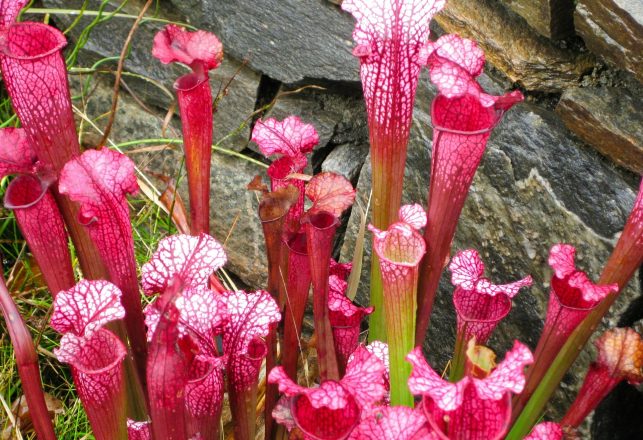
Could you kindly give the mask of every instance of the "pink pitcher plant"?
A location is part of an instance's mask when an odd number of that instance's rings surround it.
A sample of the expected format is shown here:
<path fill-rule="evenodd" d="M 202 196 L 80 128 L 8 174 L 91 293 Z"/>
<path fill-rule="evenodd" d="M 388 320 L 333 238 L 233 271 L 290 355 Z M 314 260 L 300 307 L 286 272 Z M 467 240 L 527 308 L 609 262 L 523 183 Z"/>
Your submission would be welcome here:
<path fill-rule="evenodd" d="M 274 297 L 278 292 L 278 302 L 281 308 L 286 307 L 285 339 L 291 345 L 284 350 L 284 365 L 286 373 L 295 376 L 301 327 L 310 283 L 313 287 L 313 300 L 321 380 L 330 378 L 338 380 L 343 369 L 338 361 L 329 310 L 329 282 L 332 248 L 340 216 L 354 202 L 355 192 L 350 182 L 343 177 L 333 173 L 321 173 L 309 179 L 307 185 L 302 179 L 304 175 L 292 179 L 289 175 L 276 179 L 272 176 L 273 192 L 264 194 L 259 212 L 267 245 L 267 257 L 272 269 L 269 274 L 268 286 Z M 312 148 L 318 138 L 312 126 L 301 124 L 298 118 L 288 117 L 281 123 L 269 119 L 254 129 L 253 138 L 267 155 L 276 150 L 288 154 L 271 165 L 291 156 L 305 164 L 306 159 L 302 152 Z M 272 412 L 277 396 L 277 387 L 267 385 L 265 406 L 266 416 L 266 438 L 272 438 Z M 266 368 L 270 370 L 276 366 L 276 335 L 272 331 L 267 338 L 268 351 Z M 303 200 L 296 195 L 299 186 L 313 205 L 302 216 Z M 288 218 L 284 219 L 284 212 L 290 207 Z M 279 258 L 282 264 L 278 266 L 273 262 Z M 253 181 L 250 186 L 262 186 Z M 270 217 L 275 217 L 275 221 L 268 222 Z M 289 182 L 301 182 L 294 185 Z M 286 280 L 293 283 L 287 285 Z"/>
<path fill-rule="evenodd" d="M 415 317 L 417 306 L 416 300 L 418 276 L 418 266 L 425 252 L 426 247 L 423 238 L 417 231 L 426 225 L 426 215 L 421 205 L 403 205 L 399 211 L 399 220 L 391 225 L 386 231 L 381 231 L 372 225 L 368 226 L 374 235 L 374 249 L 378 256 L 382 278 L 386 324 L 386 329 L 390 358 L 391 404 L 412 406 L 414 400 L 405 385 L 411 372 L 409 366 L 405 361 L 405 357 L 414 346 Z"/>
<path fill-rule="evenodd" d="M 356 44 L 353 53 L 360 61 L 360 74 L 368 115 L 373 198 L 372 222 L 379 230 L 385 230 L 395 221 L 401 202 L 406 155 L 416 91 L 425 51 L 429 43 L 430 23 L 433 16 L 445 6 L 445 0 L 380 0 L 376 1 L 358 0 L 347 0 L 342 2 L 342 9 L 352 14 L 356 20 L 353 38 Z M 375 309 L 370 319 L 370 340 L 386 340 L 381 277 L 377 257 L 373 255 L 371 271 L 371 302 Z"/>
<path fill-rule="evenodd" d="M 54 297 L 59 291 L 71 288 L 75 282 L 68 245 L 68 238 L 63 219 L 50 188 L 52 181 L 52 177 L 38 160 L 24 129 L 18 128 L 0 128 L 0 176 L 18 174 L 19 176 L 12 180 L 5 193 L 4 206 L 13 210 L 19 227 L 40 267 L 44 280 Z"/>
<path fill-rule="evenodd" d="M 263 192 L 258 211 L 264 234 L 268 267 L 268 277 L 267 290 L 278 303 L 281 311 L 283 308 L 283 298 L 279 296 L 280 286 L 284 285 L 285 277 L 282 277 L 282 253 L 284 253 L 283 239 L 287 216 L 292 205 L 296 203 L 299 195 L 296 186 L 288 185 L 269 193 L 264 187 L 261 188 Z M 273 426 L 271 414 L 277 399 L 277 391 L 275 385 L 268 385 L 266 390 L 265 417 L 265 431 L 267 440 L 271 438 Z M 267 350 L 266 369 L 270 370 L 276 366 L 277 341 L 274 329 L 269 334 L 266 340 Z M 290 348 L 292 353 L 298 346 L 299 338 L 289 334 L 295 346 Z M 290 363 L 296 370 L 296 359 L 291 356 Z M 303 310 L 301 310 L 301 319 L 303 319 Z"/>
<path fill-rule="evenodd" d="M 59 361 L 70 364 L 75 385 L 88 417 L 97 440 L 120 439 L 126 438 L 126 398 L 122 362 L 127 354 L 126 348 L 116 335 L 104 328 L 106 323 L 125 317 L 125 310 L 121 304 L 121 291 L 114 285 L 105 281 L 92 281 L 82 280 L 68 291 L 59 292 L 54 303 L 54 310 L 50 323 L 53 328 L 63 335 L 60 345 L 54 352 Z"/>
<path fill-rule="evenodd" d="M 282 252 L 283 270 L 279 271 L 287 282 L 281 283 L 280 294 L 284 309 L 284 328 L 282 365 L 285 371 L 291 378 L 296 379 L 297 375 L 297 366 L 300 353 L 300 340 L 302 328 L 311 282 L 310 264 L 308 255 L 305 232 L 287 234 L 283 239 Z"/>
<path fill-rule="evenodd" d="M 273 318 L 266 315 L 267 322 L 254 330 L 252 321 L 261 311 L 254 308 L 276 306 L 266 292 L 247 294 L 243 292 L 227 292 L 221 295 L 209 289 L 209 279 L 212 272 L 225 264 L 227 258 L 220 244 L 206 233 L 198 236 L 177 235 L 162 240 L 157 251 L 152 258 L 142 269 L 142 289 L 148 294 L 172 291 L 172 285 L 178 282 L 183 286 L 183 294 L 169 308 L 174 318 L 177 336 L 191 336 L 194 346 L 189 350 L 196 354 L 186 369 L 187 374 L 179 379 L 185 390 L 185 400 L 183 404 L 175 401 L 174 405 L 186 405 L 188 412 L 185 428 L 191 436 L 198 432 L 207 437 L 216 436 L 223 400 L 223 379 L 224 367 L 230 376 L 229 383 L 233 412 L 240 421 L 237 435 L 241 438 L 247 438 L 255 428 L 247 419 L 248 412 L 254 410 L 253 392 L 257 393 L 252 383 L 258 376 L 256 364 L 265 356 L 265 350 L 250 332 L 258 331 L 261 336 Z M 148 326 L 148 338 L 154 338 L 154 330 L 161 322 L 167 301 L 161 296 L 146 308 L 146 322 Z M 223 341 L 223 354 L 219 352 L 215 340 L 222 335 Z M 260 302 L 269 300 L 268 306 L 259 306 Z"/>
<path fill-rule="evenodd" d="M 0 65 L 4 82 L 14 109 L 24 128 L 29 146 L 50 176 L 50 182 L 55 182 L 64 165 L 74 157 L 81 154 L 73 115 L 65 63 L 60 51 L 66 44 L 66 39 L 60 31 L 43 23 L 27 22 L 15 23 L 18 13 L 28 2 L 24 0 L 4 1 L 0 4 Z M 54 185 L 52 193 L 64 218 L 67 229 L 77 249 L 82 270 L 87 278 L 104 278 L 107 273 L 95 245 L 84 228 L 77 220 L 78 206 L 59 193 Z"/>
<path fill-rule="evenodd" d="M 516 341 L 513 347 L 506 355 L 504 361 L 499 364 L 485 377 L 466 376 L 455 384 L 443 379 L 426 363 L 419 347 L 407 355 L 413 369 L 409 382 L 409 388 L 413 394 L 423 396 L 422 405 L 429 423 L 438 439 L 500 440 L 508 430 L 511 417 L 511 395 L 522 392 L 525 382 L 523 368 L 534 361 L 532 355 L 527 347 Z"/>
<path fill-rule="evenodd" d="M 40 377 L 37 354 L 32 337 L 4 281 L 4 277 L 0 277 L 0 308 L 6 323 L 12 323 L 7 326 L 10 339 L 15 351 L 16 363 L 24 395 L 33 420 L 34 430 L 39 439 L 48 440 L 55 440 L 56 438 L 52 422 L 47 407 Z"/>
<path fill-rule="evenodd" d="M 451 366 L 450 380 L 457 381 L 463 376 L 465 364 L 465 352 L 468 342 L 473 338 L 477 344 L 484 345 L 499 322 L 511 311 L 512 299 L 519 291 L 523 287 L 531 285 L 533 279 L 529 276 L 515 282 L 502 285 L 494 285 L 488 279 L 484 278 L 484 265 L 477 251 L 470 249 L 456 253 L 448 267 L 452 271 L 451 281 L 456 287 L 453 297 L 457 318 L 457 328 L 456 345 Z"/>
<path fill-rule="evenodd" d="M 348 361 L 350 356 L 357 348 L 359 344 L 360 326 L 363 318 L 372 313 L 373 307 L 360 307 L 352 302 L 346 295 L 348 285 L 345 279 L 340 275 L 331 274 L 328 281 L 329 287 L 328 305 L 329 313 L 329 320 L 332 330 L 333 339 L 340 377 L 344 376 Z"/>
<path fill-rule="evenodd" d="M 222 45 L 215 35 L 204 31 L 189 32 L 175 25 L 170 24 L 163 30 L 156 33 L 152 54 L 164 64 L 177 62 L 190 66 L 192 72 L 182 76 L 173 84 L 177 94 L 183 134 L 190 200 L 191 230 L 193 234 L 210 233 L 210 175 L 213 120 L 213 103 L 208 71 L 217 68 L 223 59 Z"/>
<path fill-rule="evenodd" d="M 422 264 L 418 297 L 418 321 L 416 331 L 416 344 L 422 344 L 428 328 L 433 303 L 441 275 L 448 258 L 458 219 L 475 173 L 484 153 L 486 144 L 493 129 L 500 121 L 505 112 L 524 98 L 518 90 L 501 96 L 488 95 L 476 81 L 484 66 L 484 54 L 474 41 L 464 39 L 456 35 L 445 35 L 426 47 L 426 58 L 430 71 L 431 81 L 437 86 L 439 93 L 432 103 L 431 114 L 433 129 L 433 142 L 428 203 L 428 219 L 425 235 L 427 246 L 427 255 Z"/>
<path fill-rule="evenodd" d="M 547 367 L 540 371 L 538 380 L 534 379 L 537 384 L 533 395 L 516 421 L 509 435 L 508 440 L 516 440 L 520 438 L 537 422 L 546 404 L 569 369 L 601 321 L 618 297 L 618 293 L 625 287 L 635 272 L 643 263 L 643 179 L 639 187 L 639 191 L 632 210 L 616 245 L 602 272 L 599 283 L 606 284 L 617 283 L 618 290 L 610 294 L 590 312 L 569 336 L 556 357 Z M 532 373 L 530 379 L 537 376 Z"/>
<path fill-rule="evenodd" d="M 340 381 L 332 380 L 324 381 L 318 388 L 304 388 L 292 381 L 280 366 L 270 372 L 269 381 L 279 385 L 279 389 L 284 395 L 273 414 L 276 420 L 290 431 L 296 428 L 301 431 L 306 439 L 345 439 L 362 420 L 370 416 L 373 409 L 384 398 L 386 391 L 384 383 L 385 364 L 376 356 L 363 347 L 359 347 L 348 362 L 345 375 Z"/>
<path fill-rule="evenodd" d="M 576 399 L 562 420 L 560 424 L 566 427 L 577 428 L 589 414 L 614 387 L 624 380 L 636 386 L 643 381 L 643 340 L 637 332 L 630 328 L 617 328 L 607 331 L 595 342 L 598 349 L 598 356 L 596 362 L 591 365 Z"/>
<path fill-rule="evenodd" d="M 253 181 L 261 193 L 258 212 L 265 236 L 269 275 L 266 289 L 250 293 L 225 286 L 213 274 L 228 262 L 224 246 L 209 235 L 210 158 L 212 144 L 212 97 L 207 73 L 222 61 L 222 45 L 215 35 L 169 25 L 155 37 L 154 53 L 163 63 L 181 62 L 193 71 L 177 80 L 192 211 L 189 234 L 168 235 L 138 272 L 127 196 L 135 196 L 138 186 L 131 159 L 107 148 L 79 150 L 61 48 L 66 44 L 61 32 L 39 23 L 15 23 L 24 1 L 0 1 L 0 66 L 13 104 L 24 127 L 0 130 L 0 176 L 14 175 L 4 195 L 55 299 L 50 325 L 63 336 L 53 354 L 67 364 L 96 439 L 219 439 L 226 394 L 231 412 L 233 436 L 242 440 L 256 438 L 258 408 L 265 407 L 265 439 L 561 439 L 564 429 L 574 428 L 619 381 L 640 382 L 641 338 L 628 328 L 607 332 L 598 342 L 599 360 L 591 368 L 578 398 L 560 423 L 544 422 L 534 427 L 534 415 L 573 353 L 568 341 L 579 341 L 594 328 L 643 259 L 641 193 L 598 286 L 574 266 L 574 249 L 570 245 L 554 245 L 549 260 L 554 272 L 544 331 L 534 356 L 518 341 L 497 366 L 493 350 L 476 344 L 485 343 L 521 288 L 532 284 L 530 277 L 506 285 L 495 285 L 484 277 L 484 265 L 475 249 L 457 253 L 450 262 L 458 332 L 450 382 L 428 365 L 421 351 L 438 282 L 447 261 L 458 217 L 490 134 L 504 113 L 523 98 L 520 92 L 488 96 L 476 81 L 483 69 L 484 55 L 474 42 L 449 34 L 432 43 L 428 39 L 430 18 L 446 4 L 441 0 L 344 0 L 342 8 L 354 15 L 357 57 L 368 111 L 375 208 L 371 307 L 362 307 L 346 296 L 351 265 L 333 260 L 334 237 L 343 215 L 355 201 L 355 190 L 347 179 L 333 173 L 304 174 L 309 155 L 320 140 L 314 127 L 295 117 L 257 120 L 251 136 L 264 155 L 278 157 L 268 169 L 272 191 Z M 432 104 L 433 156 L 427 213 L 419 204 L 399 206 L 415 92 L 421 68 L 427 64 L 439 93 Z M 40 439 L 56 439 L 44 402 L 34 343 L 5 284 L 0 282 L 0 303 L 15 350 L 23 390 Z M 302 325 L 311 289 L 319 377 L 309 387 L 297 384 Z M 66 237 L 71 236 L 85 278 L 76 283 Z M 371 313 L 367 347 L 360 344 L 360 322 Z M 265 361 L 265 388 L 258 381 Z M 141 290 L 147 297 L 145 310 L 141 307 Z"/>
<path fill-rule="evenodd" d="M 129 158 L 115 151 L 105 148 L 98 150 L 89 150 L 68 162 L 61 171 L 59 182 L 59 192 L 80 205 L 78 223 L 86 228 L 108 270 L 110 279 L 123 291 L 123 303 L 127 312 L 125 316 L 125 323 L 139 374 L 143 377 L 146 367 L 147 346 L 145 336 L 144 319 L 140 299 L 132 229 L 126 195 L 138 193 L 138 185 L 134 169 L 134 164 Z"/>
<path fill-rule="evenodd" d="M 315 331 L 317 335 L 317 347 L 319 358 L 321 380 L 331 379 L 338 380 L 340 370 L 336 355 L 330 319 L 329 300 L 329 288 L 330 264 L 336 229 L 339 225 L 339 218 L 346 209 L 351 206 L 355 198 L 355 191 L 349 181 L 342 176 L 332 173 L 320 173 L 312 178 L 306 186 L 306 196 L 312 201 L 312 205 L 302 218 L 306 235 L 306 239 L 313 290 L 313 304 L 315 327 Z"/>
<path fill-rule="evenodd" d="M 604 285 L 597 285 L 592 282 L 585 273 L 576 269 L 574 259 L 576 250 L 572 245 L 558 244 L 552 247 L 549 257 L 549 263 L 554 271 L 551 281 L 550 298 L 544 327 L 535 352 L 535 362 L 528 374 L 528 379 L 524 393 L 517 397 L 514 403 L 514 410 L 518 415 L 537 386 L 543 374 L 554 359 L 571 333 L 608 294 L 618 292 L 618 284 Z"/>
<path fill-rule="evenodd" d="M 268 167 L 268 174 L 270 178 L 272 191 L 288 185 L 293 185 L 299 190 L 297 202 L 290 209 L 286 223 L 287 228 L 296 229 L 300 218 L 304 210 L 304 190 L 305 182 L 299 179 L 290 178 L 290 174 L 302 173 L 308 163 L 307 156 L 319 142 L 319 137 L 314 127 L 310 124 L 303 123 L 298 116 L 290 116 L 281 121 L 272 118 L 257 121 L 252 133 L 252 141 L 258 145 L 261 152 L 267 157 L 276 155 L 278 158 Z"/>
<path fill-rule="evenodd" d="M 216 438 L 219 430 L 226 376 L 237 438 L 254 438 L 254 416 L 259 368 L 266 353 L 265 339 L 271 326 L 280 319 L 277 304 L 267 292 L 261 291 L 249 293 L 228 291 L 220 294 L 208 288 L 210 274 L 227 261 L 222 248 L 211 236 L 201 236 L 175 235 L 162 240 L 156 253 L 142 269 L 142 288 L 147 294 L 162 293 L 146 307 L 146 323 L 148 328 L 149 354 L 146 372 L 150 421 L 141 420 L 129 422 L 129 430 L 143 436 L 147 432 L 155 438 L 181 439 L 196 438 Z M 109 282 L 83 280 L 70 290 L 57 295 L 51 325 L 65 335 L 56 354 L 60 360 L 71 364 L 75 382 L 97 438 L 113 439 L 124 438 L 127 432 L 124 377 L 121 363 L 128 351 L 117 337 L 102 327 L 109 322 L 124 317 L 126 309 L 121 306 L 121 291 Z"/>

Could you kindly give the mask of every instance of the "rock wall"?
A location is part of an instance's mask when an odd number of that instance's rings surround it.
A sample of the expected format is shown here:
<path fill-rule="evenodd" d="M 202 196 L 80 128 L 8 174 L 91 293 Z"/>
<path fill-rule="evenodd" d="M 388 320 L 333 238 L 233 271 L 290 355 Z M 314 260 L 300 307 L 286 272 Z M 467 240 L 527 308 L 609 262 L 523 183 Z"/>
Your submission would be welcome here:
<path fill-rule="evenodd" d="M 482 78 L 486 89 L 497 92 L 517 86 L 527 94 L 527 101 L 511 110 L 492 136 L 463 211 L 453 249 L 479 248 L 492 279 L 501 282 L 532 274 L 535 286 L 517 296 L 512 313 L 500 326 L 490 344 L 502 353 L 515 337 L 534 347 L 543 321 L 551 272 L 546 263 L 549 246 L 559 241 L 577 245 L 579 265 L 596 278 L 613 247 L 632 206 L 643 166 L 643 131 L 641 124 L 641 50 L 643 14 L 641 1 L 547 0 L 449 0 L 447 8 L 437 18 L 436 33 L 457 32 L 478 40 L 488 55 L 487 75 Z M 275 102 L 263 116 L 280 117 L 295 113 L 315 125 L 322 139 L 313 156 L 311 171 L 327 170 L 342 173 L 355 184 L 365 205 L 370 183 L 367 128 L 356 59 L 351 54 L 353 20 L 332 0 L 173 0 L 161 3 L 157 16 L 213 31 L 223 40 L 226 61 L 212 74 L 213 92 L 221 96 L 215 117 L 215 142 L 227 151 L 214 151 L 212 177 L 214 233 L 228 249 L 229 271 L 248 287 L 263 287 L 266 272 L 262 234 L 256 215 L 257 199 L 244 188 L 254 175 L 265 173 L 265 163 L 249 140 L 250 128 L 266 104 Z M 180 137 L 180 124 L 173 110 L 171 84 L 183 69 L 162 65 L 150 56 L 152 37 L 162 24 L 150 21 L 141 24 L 127 59 L 123 93 L 112 137 L 113 142 Z M 432 136 L 429 109 L 435 91 L 424 74 L 419 84 L 405 179 L 404 201 L 426 203 Z M 635 418 L 625 421 L 618 406 L 641 408 L 641 394 L 620 386 L 594 416 L 594 438 L 601 439 L 608 428 L 612 439 L 643 438 Z M 100 69 L 114 69 L 115 63 L 104 60 L 118 55 L 133 20 L 118 17 L 94 26 L 78 60 L 86 68 L 101 60 Z M 454 317 L 449 279 L 443 278 L 426 347 L 436 369 L 444 367 L 454 344 Z M 142 168 L 174 177 L 185 195 L 180 145 L 143 140 L 125 149 Z M 73 77 L 79 108 L 101 128 L 110 105 L 112 76 L 107 72 L 88 77 L 80 74 Z M 634 278 L 609 316 L 609 325 L 629 325 L 643 317 L 639 277 Z M 550 410 L 550 416 L 560 415 L 574 395 L 590 357 L 589 349 L 567 377 Z M 345 230 L 337 240 L 338 255 L 345 261 L 352 257 L 359 217 L 355 208 L 345 219 Z M 46 7 L 80 8 L 84 1 L 42 0 Z M 93 145 L 99 137 L 89 124 L 84 124 L 83 143 Z M 83 17 L 67 35 L 77 39 L 92 17 Z M 52 17 L 61 29 L 71 25 L 73 16 L 64 15 Z M 363 276 L 358 299 L 367 303 L 368 278 Z M 130 1 L 122 12 L 136 14 L 143 1 Z M 98 9 L 99 0 L 90 0 L 88 9 Z M 363 270 L 369 267 L 369 245 Z M 232 155 L 239 151 L 252 160 Z M 112 0 L 106 11 L 120 3 Z"/>

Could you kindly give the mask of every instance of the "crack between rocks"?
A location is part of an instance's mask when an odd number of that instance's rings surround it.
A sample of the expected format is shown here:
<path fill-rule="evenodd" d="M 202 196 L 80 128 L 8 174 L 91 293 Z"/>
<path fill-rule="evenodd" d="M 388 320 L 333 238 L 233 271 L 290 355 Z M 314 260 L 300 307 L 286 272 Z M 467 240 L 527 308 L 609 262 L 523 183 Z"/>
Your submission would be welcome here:
<path fill-rule="evenodd" d="M 275 99 L 280 89 L 282 83 L 264 74 L 261 74 L 256 94 L 256 98 L 254 108 L 255 113 L 250 125 L 250 136 L 257 120 L 263 116 L 264 112 L 261 110 Z"/>

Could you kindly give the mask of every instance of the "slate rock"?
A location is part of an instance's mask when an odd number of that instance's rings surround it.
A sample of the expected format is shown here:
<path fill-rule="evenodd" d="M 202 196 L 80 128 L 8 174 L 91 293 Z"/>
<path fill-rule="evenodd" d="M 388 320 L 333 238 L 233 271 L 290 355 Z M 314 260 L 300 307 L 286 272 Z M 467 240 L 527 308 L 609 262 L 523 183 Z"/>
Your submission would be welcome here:
<path fill-rule="evenodd" d="M 633 73 L 639 81 L 643 82 L 643 3 L 639 0 L 578 0 L 574 20 L 576 30 L 590 50 L 617 66 Z"/>
<path fill-rule="evenodd" d="M 329 154 L 338 157 L 334 150 L 337 145 L 348 145 L 355 146 L 355 155 L 343 158 L 355 160 L 345 164 L 345 168 L 341 173 L 347 176 L 351 174 L 355 181 L 367 150 L 368 134 L 365 118 L 365 108 L 361 93 L 361 89 L 336 87 L 332 89 L 333 94 L 325 90 L 313 89 L 298 90 L 281 85 L 274 104 L 262 117 L 281 120 L 292 115 L 300 117 L 303 122 L 314 126 L 319 136 L 319 142 L 314 151 L 310 163 L 310 172 L 325 169 L 323 164 Z M 258 146 L 250 141 L 249 148 L 260 154 Z"/>
<path fill-rule="evenodd" d="M 262 175 L 266 181 L 265 168 L 241 158 L 225 155 L 215 151 L 212 156 L 211 201 L 210 213 L 212 234 L 224 245 L 228 258 L 225 269 L 237 276 L 246 285 L 253 289 L 264 288 L 267 280 L 267 266 L 263 233 L 257 212 L 258 204 L 256 193 L 247 190 L 246 185 L 257 175 Z M 163 150 L 151 153 L 143 153 L 132 156 L 136 163 L 144 163 L 158 172 L 172 177 L 179 182 L 178 190 L 184 200 L 188 200 L 186 179 L 177 179 L 182 172 L 176 165 L 182 161 L 182 154 L 179 146 L 169 146 Z"/>
<path fill-rule="evenodd" d="M 254 109 L 260 76 L 232 57 L 226 54 L 222 66 L 210 72 L 213 97 L 225 89 L 225 94 L 219 102 L 214 121 L 214 143 L 221 141 L 221 146 L 239 151 L 246 147 L 249 136 L 249 122 Z M 132 41 L 131 50 L 125 63 L 125 70 L 136 75 L 124 74 L 123 80 L 137 97 L 149 104 L 167 109 L 175 99 L 172 85 L 179 76 L 188 72 L 188 68 L 174 64 L 164 65 L 151 56 L 152 42 L 155 34 L 164 26 L 160 23 L 148 21 L 141 23 Z M 134 20 L 115 17 L 94 27 L 80 54 L 79 61 L 82 66 L 89 67 L 96 61 L 109 57 L 118 57 Z M 84 0 L 43 0 L 46 7 L 80 8 Z M 78 38 L 82 30 L 91 22 L 93 17 L 83 17 L 68 35 L 71 45 Z M 126 5 L 122 12 L 137 15 L 144 2 L 137 0 Z M 76 17 L 69 15 L 57 15 L 53 18 L 63 27 L 69 26 Z M 160 14 L 161 18 L 184 21 L 183 17 L 164 8 Z M 98 0 L 90 0 L 86 8 L 96 10 L 102 2 Z M 114 10 L 121 2 L 111 1 L 106 11 Z M 116 60 L 110 64 L 101 64 L 102 68 L 116 69 Z M 113 82 L 113 75 L 108 75 L 109 80 Z"/>
<path fill-rule="evenodd" d="M 245 186 L 258 174 L 265 176 L 265 168 L 240 158 L 214 154 L 213 159 L 213 167 L 214 175 L 211 186 L 212 190 L 211 217 L 213 224 L 214 236 L 223 243 L 228 255 L 228 263 L 226 267 L 243 281 L 247 285 L 255 289 L 265 288 L 268 274 L 263 232 L 257 212 L 258 206 L 258 200 L 255 192 L 248 191 Z"/>
<path fill-rule="evenodd" d="M 292 0 L 170 0 L 178 9 L 191 19 L 192 25 L 212 31 L 219 35 L 227 52 L 238 59 L 247 60 L 250 67 L 282 82 L 291 83 L 307 80 L 324 79 L 339 81 L 358 81 L 358 62 L 351 53 L 353 47 L 352 34 L 354 22 L 350 15 L 341 11 L 339 6 L 320 0 L 306 1 Z"/>
<path fill-rule="evenodd" d="M 476 40 L 485 51 L 487 60 L 513 81 L 517 82 L 529 90 L 535 90 L 547 92 L 559 92 L 569 86 L 575 85 L 582 74 L 590 70 L 593 65 L 592 57 L 587 54 L 581 54 L 554 46 L 548 39 L 538 34 L 521 19 L 508 11 L 503 5 L 493 0 L 449 0 L 445 8 L 435 17 L 439 25 L 448 33 L 457 33 L 465 37 Z"/>
<path fill-rule="evenodd" d="M 499 326 L 488 344 L 502 354 L 517 338 L 535 348 L 545 315 L 551 271 L 547 263 L 549 249 L 554 243 L 565 242 L 577 246 L 578 265 L 596 279 L 614 244 L 617 233 L 622 229 L 635 198 L 636 179 L 615 169 L 597 153 L 574 140 L 553 113 L 528 104 L 521 104 L 510 111 L 492 136 L 464 207 L 453 244 L 453 251 L 469 248 L 478 249 L 487 267 L 486 276 L 498 283 L 512 281 L 531 273 L 535 284 L 515 297 L 513 311 Z M 426 207 L 430 166 L 431 127 L 428 111 L 430 100 L 435 93 L 423 78 L 419 86 L 408 153 L 403 203 L 420 203 Z M 442 278 L 432 317 L 432 324 L 426 343 L 430 360 L 438 371 L 444 369 L 452 353 L 455 335 L 455 317 L 452 302 L 453 289 L 446 271 Z M 574 396 L 581 379 L 580 373 L 590 360 L 586 353 L 575 367 L 552 406 L 558 416 Z M 353 209 L 341 252 L 342 261 L 352 259 L 360 215 Z M 370 257 L 370 236 L 366 243 L 365 257 L 358 299 L 362 304 L 368 304 Z M 358 182 L 358 195 L 365 204 L 371 184 L 370 162 L 367 158 Z M 607 322 L 613 326 L 617 316 L 639 292 L 632 284 L 623 294 Z"/>
<path fill-rule="evenodd" d="M 502 0 L 512 10 L 525 19 L 530 26 L 543 36 L 553 39 L 559 39 L 567 36 L 573 33 L 574 27 L 573 22 L 574 0 Z"/>
<path fill-rule="evenodd" d="M 322 164 L 322 171 L 327 172 L 333 172 L 342 175 L 355 184 L 369 151 L 369 143 L 355 144 L 347 143 L 335 147 L 328 155 Z"/>
<path fill-rule="evenodd" d="M 633 171 L 638 174 L 643 174 L 643 119 L 641 115 L 640 106 L 643 101 L 643 94 L 637 91 L 620 88 L 604 87 L 600 88 L 574 88 L 566 90 L 562 96 L 557 106 L 556 111 L 561 117 L 567 127 L 583 140 L 620 165 Z"/>
<path fill-rule="evenodd" d="M 211 225 L 213 234 L 225 247 L 228 257 L 226 268 L 240 279 L 245 285 L 255 289 L 266 286 L 267 266 L 262 228 L 257 215 L 258 201 L 255 193 L 247 190 L 246 185 L 258 174 L 264 176 L 266 167 L 239 157 L 233 157 L 214 150 L 212 157 L 211 176 Z M 178 183 L 178 191 L 189 210 L 189 199 L 181 144 L 135 144 L 123 149 L 124 153 L 131 157 L 139 168 L 161 192 L 166 187 L 148 172 L 168 176 Z M 110 137 L 117 143 L 136 139 L 161 137 L 164 114 L 147 112 L 128 94 L 124 93 L 119 101 L 118 114 Z M 101 127 L 101 117 L 111 105 L 111 86 L 104 81 L 90 86 L 92 92 L 87 96 L 81 110 Z M 81 141 L 85 145 L 95 145 L 101 136 L 84 122 Z M 78 81 L 73 81 L 72 90 L 78 94 Z M 176 131 L 181 129 L 175 126 L 167 129 Z"/>
<path fill-rule="evenodd" d="M 138 102 L 126 91 L 122 91 L 119 97 L 116 115 L 110 134 L 109 139 L 116 144 L 138 140 L 157 139 L 166 137 L 180 138 L 180 122 L 174 118 L 168 125 L 165 121 L 166 112 L 155 107 L 145 106 Z M 88 147 L 96 147 L 103 136 L 98 130 L 102 130 L 106 124 L 112 104 L 113 84 L 105 78 L 92 79 L 81 76 L 70 76 L 70 85 L 72 96 L 78 97 L 73 103 L 92 123 L 88 122 L 77 116 L 77 124 L 80 128 L 81 138 L 81 144 Z M 156 143 L 143 143 L 130 145 L 124 148 L 125 152 L 139 148 L 154 148 Z"/>
<path fill-rule="evenodd" d="M 277 99 L 274 105 L 263 117 L 281 120 L 292 115 L 300 117 L 303 122 L 313 124 L 319 136 L 319 143 L 316 148 L 325 148 L 337 130 L 339 123 L 350 124 L 355 124 L 354 114 L 365 111 L 361 97 L 356 97 L 349 94 L 328 93 L 322 90 L 310 89 L 299 91 L 282 85 L 279 90 Z M 258 151 L 258 147 L 251 143 L 251 149 Z"/>

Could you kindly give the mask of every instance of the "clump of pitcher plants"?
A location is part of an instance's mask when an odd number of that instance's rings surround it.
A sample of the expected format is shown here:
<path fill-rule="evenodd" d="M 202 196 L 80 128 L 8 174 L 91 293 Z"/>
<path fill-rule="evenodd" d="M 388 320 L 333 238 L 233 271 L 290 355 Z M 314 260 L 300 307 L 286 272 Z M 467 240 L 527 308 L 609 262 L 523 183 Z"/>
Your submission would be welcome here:
<path fill-rule="evenodd" d="M 510 108 L 524 99 L 518 90 L 499 96 L 488 95 L 477 82 L 485 63 L 484 53 L 475 42 L 450 33 L 429 41 L 430 19 L 445 6 L 445 0 L 344 0 L 341 7 L 356 18 L 354 37 L 368 115 L 373 181 L 371 304 L 357 304 L 349 286 L 352 264 L 334 260 L 335 233 L 357 197 L 351 182 L 336 173 L 307 174 L 308 157 L 320 140 L 314 126 L 293 115 L 283 119 L 261 118 L 254 123 L 251 139 L 265 156 L 274 159 L 268 169 L 269 187 L 259 175 L 247 187 L 258 192 L 258 216 L 264 233 L 268 271 L 265 289 L 246 292 L 220 280 L 217 274 L 227 263 L 226 247 L 210 235 L 210 171 L 214 105 L 208 73 L 223 61 L 223 47 L 216 35 L 169 25 L 155 36 L 152 53 L 163 63 L 180 63 L 192 69 L 175 82 L 182 126 L 190 202 L 190 220 L 180 233 L 162 238 L 150 260 L 138 268 L 128 200 L 139 191 L 134 162 L 108 147 L 80 150 L 61 50 L 67 43 L 62 33 L 42 23 L 15 22 L 26 1 L 0 2 L 0 61 L 4 83 L 23 128 L 0 128 L 0 177 L 13 176 L 3 199 L 12 212 L 54 300 L 49 325 L 61 335 L 55 358 L 70 367 L 74 383 L 96 439 L 202 440 L 223 438 L 222 419 L 227 400 L 235 440 L 255 439 L 262 420 L 265 439 L 506 439 L 556 440 L 573 431 L 620 381 L 642 382 L 643 346 L 640 335 L 628 328 L 610 329 L 596 341 L 599 353 L 573 405 L 560 423 L 539 420 L 545 403 L 602 317 L 643 260 L 643 186 L 612 256 L 597 283 L 574 264 L 575 247 L 562 243 L 550 245 L 551 291 L 544 329 L 534 353 L 518 340 L 497 364 L 495 351 L 485 345 L 494 330 L 511 311 L 513 298 L 533 281 L 530 276 L 505 284 L 493 284 L 476 249 L 451 249 L 458 219 L 491 132 Z M 406 151 L 419 74 L 426 67 L 438 93 L 431 105 L 433 140 L 427 209 L 418 203 L 401 206 Z M 44 399 L 34 344 L 4 282 L 0 282 L 0 303 L 15 351 L 22 386 L 38 439 L 56 439 Z M 451 274 L 457 333 L 453 361 L 443 375 L 428 364 L 422 351 L 440 278 L 447 267 Z M 310 300 L 315 334 L 306 341 L 303 323 Z M 77 280 L 67 239 L 72 241 L 83 277 Z M 367 345 L 361 338 L 364 318 L 370 317 Z M 316 356 L 303 360 L 301 346 L 315 348 Z"/>

